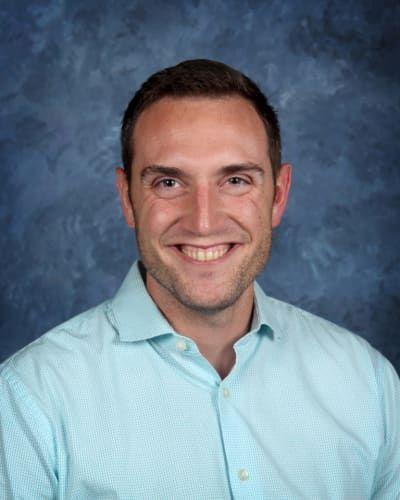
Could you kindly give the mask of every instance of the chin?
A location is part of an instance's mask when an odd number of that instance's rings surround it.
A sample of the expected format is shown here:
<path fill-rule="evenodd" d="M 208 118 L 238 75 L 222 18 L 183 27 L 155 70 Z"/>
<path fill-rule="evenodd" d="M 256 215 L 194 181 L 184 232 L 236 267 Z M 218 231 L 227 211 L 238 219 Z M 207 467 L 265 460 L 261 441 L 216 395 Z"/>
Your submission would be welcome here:
<path fill-rule="evenodd" d="M 214 297 L 210 294 L 199 296 L 194 296 L 193 294 L 181 293 L 177 290 L 174 290 L 173 294 L 175 299 L 187 308 L 199 313 L 207 315 L 211 315 L 224 310 L 234 305 L 240 297 L 241 295 L 237 289 L 235 294 L 234 292 L 228 293 L 223 296 L 219 295 Z"/>

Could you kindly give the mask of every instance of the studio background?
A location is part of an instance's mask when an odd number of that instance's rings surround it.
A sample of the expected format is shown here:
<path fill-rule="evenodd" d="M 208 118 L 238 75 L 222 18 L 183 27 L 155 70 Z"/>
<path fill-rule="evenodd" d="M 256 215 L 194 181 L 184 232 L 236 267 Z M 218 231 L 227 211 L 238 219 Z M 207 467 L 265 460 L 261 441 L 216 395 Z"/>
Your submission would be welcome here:
<path fill-rule="evenodd" d="M 399 38 L 400 10 L 399 2 L 335 1 L 152 1 L 134 0 L 37 1 L 2 1 L 1 6 L 1 119 L 0 136 L 1 183 L 0 196 L 1 299 L 0 362 L 50 328 L 113 295 L 137 254 L 134 237 L 124 224 L 114 185 L 114 167 L 120 163 L 119 130 L 123 111 L 141 82 L 155 71 L 185 59 L 201 57 L 220 60 L 243 71 L 259 84 L 279 113 L 283 144 L 283 160 L 293 163 L 292 191 L 285 217 L 274 235 L 271 258 L 259 281 L 266 292 L 330 320 L 366 338 L 400 370 L 399 246 L 400 182 L 399 155 L 400 42 Z"/>

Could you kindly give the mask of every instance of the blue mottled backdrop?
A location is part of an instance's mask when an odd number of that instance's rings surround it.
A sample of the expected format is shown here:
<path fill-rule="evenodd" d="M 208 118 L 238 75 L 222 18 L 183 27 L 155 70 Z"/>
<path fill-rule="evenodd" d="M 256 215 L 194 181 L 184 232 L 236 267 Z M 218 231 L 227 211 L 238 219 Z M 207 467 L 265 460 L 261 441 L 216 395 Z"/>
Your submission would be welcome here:
<path fill-rule="evenodd" d="M 247 73 L 261 86 L 279 112 L 283 134 L 283 159 L 294 164 L 292 195 L 281 227 L 276 231 L 271 260 L 260 279 L 267 293 L 309 310 L 362 335 L 386 355 L 400 372 L 399 247 L 400 178 L 399 157 L 400 42 L 399 38 L 400 10 L 398 1 L 232 1 L 59 0 L 1 1 L 1 75 L 0 94 L 2 118 L 0 132 L 1 184 L 0 202 L 1 294 L 0 361 L 55 325 L 113 295 L 136 254 L 134 236 L 124 225 L 114 186 L 114 167 L 120 163 L 119 130 L 122 112 L 139 84 L 153 72 L 184 59 L 203 57 L 221 60 Z"/>

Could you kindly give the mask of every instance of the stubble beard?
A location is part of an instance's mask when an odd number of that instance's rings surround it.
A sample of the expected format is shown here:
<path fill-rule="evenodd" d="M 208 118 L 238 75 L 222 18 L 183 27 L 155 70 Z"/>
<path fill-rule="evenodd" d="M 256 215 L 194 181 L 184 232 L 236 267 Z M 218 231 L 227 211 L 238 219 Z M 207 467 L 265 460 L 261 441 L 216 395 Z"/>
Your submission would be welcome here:
<path fill-rule="evenodd" d="M 247 256 L 225 279 L 223 287 L 226 291 L 223 295 L 211 300 L 197 298 L 194 293 L 196 284 L 182 276 L 177 269 L 166 265 L 155 250 L 140 237 L 140 229 L 136 226 L 136 240 L 141 261 L 150 276 L 169 293 L 170 297 L 186 308 L 203 315 L 211 316 L 234 305 L 244 292 L 261 272 L 268 261 L 272 240 L 272 231 L 269 227 L 264 230 L 265 237 L 261 240 L 251 255 Z"/>

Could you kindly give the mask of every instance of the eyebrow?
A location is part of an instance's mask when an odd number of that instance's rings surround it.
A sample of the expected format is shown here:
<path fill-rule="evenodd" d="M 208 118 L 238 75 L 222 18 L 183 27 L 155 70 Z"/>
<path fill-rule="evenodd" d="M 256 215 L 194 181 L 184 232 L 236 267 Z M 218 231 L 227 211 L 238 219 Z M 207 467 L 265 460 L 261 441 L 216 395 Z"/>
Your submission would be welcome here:
<path fill-rule="evenodd" d="M 189 176 L 186 172 L 176 167 L 167 166 L 161 165 L 149 165 L 143 169 L 140 175 L 141 180 L 143 181 L 152 176 L 159 174 L 173 177 L 177 177 L 188 178 Z M 252 172 L 257 173 L 264 176 L 265 172 L 263 168 L 255 163 L 249 163 L 233 164 L 224 166 L 220 168 L 217 172 L 217 174 L 226 175 L 230 175 L 241 172 Z"/>

